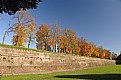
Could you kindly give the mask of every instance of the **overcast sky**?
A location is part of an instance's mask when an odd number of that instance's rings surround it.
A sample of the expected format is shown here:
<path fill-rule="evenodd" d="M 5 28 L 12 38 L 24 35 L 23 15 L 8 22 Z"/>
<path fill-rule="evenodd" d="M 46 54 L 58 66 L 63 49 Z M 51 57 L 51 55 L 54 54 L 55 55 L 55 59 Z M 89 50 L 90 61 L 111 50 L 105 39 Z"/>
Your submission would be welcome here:
<path fill-rule="evenodd" d="M 39 4 L 37 9 L 33 10 L 30 10 L 30 12 L 35 18 L 37 23 L 37 27 L 39 27 L 42 23 L 49 24 L 49 25 L 57 21 L 59 22 L 63 29 L 66 28 L 71 28 L 75 31 L 77 32 L 77 36 L 84 36 L 87 40 L 89 42 L 93 42 L 97 45 L 99 46 L 101 45 L 105 48 L 115 52 L 118 53 L 121 51 L 121 4 L 120 0 L 43 0 L 43 2 Z M 2 39 L 4 31 L 8 28 L 9 24 L 9 20 L 10 21 L 12 16 L 10 16 L 6 14 L 2 14 L 1 16 L 0 25 L 1 29 L 0 30 L 0 42 L 2 42 Z M 5 42 L 7 44 L 11 44 L 12 39 L 11 37 L 12 33 L 8 36 L 7 34 L 7 38 Z M 35 48 L 35 45 L 31 45 L 32 48 Z"/>

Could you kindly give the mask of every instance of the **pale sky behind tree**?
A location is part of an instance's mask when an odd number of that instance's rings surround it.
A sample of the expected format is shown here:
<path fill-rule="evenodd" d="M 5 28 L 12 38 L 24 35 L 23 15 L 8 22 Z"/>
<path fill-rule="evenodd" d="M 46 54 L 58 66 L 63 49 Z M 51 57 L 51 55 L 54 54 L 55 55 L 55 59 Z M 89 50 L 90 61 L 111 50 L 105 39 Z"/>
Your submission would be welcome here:
<path fill-rule="evenodd" d="M 102 46 L 107 49 L 116 53 L 119 54 L 121 50 L 121 4 L 120 0 L 43 0 L 38 6 L 38 8 L 34 10 L 29 10 L 31 14 L 31 15 L 35 17 L 37 24 L 38 29 L 39 27 L 42 23 L 44 23 L 50 25 L 57 21 L 58 21 L 63 29 L 68 28 L 72 28 L 76 33 L 77 31 L 77 36 L 84 37 L 88 42 L 92 42 L 96 44 L 98 46 Z M 7 30 L 9 27 L 9 21 L 13 20 L 12 19 L 12 16 L 8 16 L 10 15 L 4 13 L 4 14 L 1 15 L 0 26 L 0 44 L 2 41 L 3 35 L 6 29 Z M 5 44 L 12 44 L 12 33 L 10 33 L 8 37 L 8 34 L 6 37 Z M 31 48 L 35 48 L 36 46 L 35 44 L 30 46 Z"/>

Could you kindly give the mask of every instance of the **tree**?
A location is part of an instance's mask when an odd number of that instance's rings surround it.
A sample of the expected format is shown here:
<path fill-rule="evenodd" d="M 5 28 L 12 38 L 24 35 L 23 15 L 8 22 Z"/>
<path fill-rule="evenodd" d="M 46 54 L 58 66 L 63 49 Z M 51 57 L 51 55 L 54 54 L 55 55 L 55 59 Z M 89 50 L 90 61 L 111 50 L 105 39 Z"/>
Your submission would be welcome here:
<path fill-rule="evenodd" d="M 25 47 L 25 42 L 29 41 L 28 40 L 28 34 L 26 33 L 27 31 L 29 29 L 24 26 L 20 26 L 22 27 L 18 26 L 20 27 L 16 28 L 15 33 L 13 37 L 13 44 L 14 46 L 18 46 Z"/>
<path fill-rule="evenodd" d="M 99 56 L 99 49 L 95 47 L 93 54 L 90 56 L 98 58 Z"/>
<path fill-rule="evenodd" d="M 10 27 L 4 32 L 4 34 L 2 43 L 3 45 L 6 37 L 6 34 L 10 33 L 8 32 L 13 32 L 14 28 Z"/>
<path fill-rule="evenodd" d="M 59 47 L 56 47 L 60 44 L 59 40 L 62 33 L 61 32 L 60 26 L 59 23 L 55 22 L 57 23 L 55 23 L 52 25 L 51 25 L 50 29 L 50 33 L 51 37 L 50 35 L 51 39 L 50 37 L 51 41 L 52 51 L 55 52 L 59 51 L 56 49 Z"/>
<path fill-rule="evenodd" d="M 63 32 L 63 34 L 60 39 L 60 43 L 59 47 L 61 50 L 61 52 L 72 53 L 76 52 L 75 51 L 75 47 L 74 49 L 75 46 L 78 47 L 74 44 L 77 44 L 76 36 L 76 32 L 75 32 L 71 29 L 65 29 Z"/>
<path fill-rule="evenodd" d="M 37 24 L 33 21 L 32 20 L 31 24 L 28 25 L 28 38 L 29 36 L 28 45 L 28 49 L 30 47 L 30 43 L 33 42 L 35 41 L 31 40 L 35 38 L 33 35 L 36 30 L 37 30 L 36 25 Z"/>
<path fill-rule="evenodd" d="M 105 56 L 104 48 L 102 46 L 98 46 L 100 47 L 97 47 L 98 53 L 99 53 L 98 58 L 104 58 Z"/>
<path fill-rule="evenodd" d="M 49 50 L 50 46 L 50 41 L 49 28 L 47 24 L 42 24 L 39 29 L 39 30 L 36 34 L 37 48 L 38 49 L 40 49 Z"/>
<path fill-rule="evenodd" d="M 87 48 L 88 50 L 88 44 L 85 38 L 83 37 L 79 38 L 78 37 L 79 45 L 79 46 L 81 50 L 80 51 L 80 55 L 85 56 L 89 55 L 86 53 L 88 53 Z"/>
<path fill-rule="evenodd" d="M 95 47 L 94 43 L 91 42 L 87 44 L 88 49 L 87 47 L 87 52 L 88 56 L 92 56 L 94 53 Z"/>
<path fill-rule="evenodd" d="M 13 39 L 14 40 L 12 40 L 14 45 L 17 46 L 23 46 L 23 44 L 25 48 L 25 43 L 26 41 L 27 43 L 28 39 L 29 36 L 29 43 L 28 44 L 29 46 L 32 38 L 32 36 L 36 28 L 36 25 L 34 24 L 36 24 L 34 19 L 33 18 L 29 13 L 29 12 L 21 10 L 22 11 L 18 11 L 17 13 L 13 18 L 14 20 L 12 21 L 17 21 L 12 25 L 14 34 Z"/>
<path fill-rule="evenodd" d="M 2 14 L 4 12 L 10 14 L 8 15 L 12 15 L 16 13 L 16 12 L 21 10 L 22 9 L 26 10 L 27 9 L 33 9 L 37 8 L 38 3 L 43 1 L 41 0 L 0 0 L 0 13 Z"/>
<path fill-rule="evenodd" d="M 121 60 L 121 53 L 119 56 L 118 54 L 117 60 Z"/>
<path fill-rule="evenodd" d="M 73 43 L 74 49 L 74 51 L 73 51 L 75 54 L 80 55 L 80 52 L 81 50 L 79 46 L 79 42 L 78 39 L 74 39 Z"/>
<path fill-rule="evenodd" d="M 61 37 L 60 35 L 60 39 L 59 43 L 60 41 L 59 48 L 60 49 L 59 52 L 61 52 L 65 53 L 66 51 L 66 44 L 68 43 L 67 38 L 67 36 L 66 35 L 62 35 Z"/>
<path fill-rule="evenodd" d="M 109 51 L 111 50 L 108 50 L 104 49 L 105 55 L 105 59 L 110 59 L 111 52 Z"/>
<path fill-rule="evenodd" d="M 110 56 L 110 59 L 116 60 L 118 57 L 116 53 L 112 52 Z M 121 55 L 120 54 L 120 56 L 121 56 Z M 121 59 L 120 58 L 120 60 L 121 60 Z"/>

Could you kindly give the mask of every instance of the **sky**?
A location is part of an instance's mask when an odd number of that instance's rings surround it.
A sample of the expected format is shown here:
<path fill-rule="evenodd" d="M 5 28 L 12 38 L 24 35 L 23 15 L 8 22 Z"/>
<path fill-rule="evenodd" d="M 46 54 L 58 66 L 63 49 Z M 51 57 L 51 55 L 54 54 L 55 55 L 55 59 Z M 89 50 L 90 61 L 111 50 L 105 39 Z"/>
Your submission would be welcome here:
<path fill-rule="evenodd" d="M 44 23 L 50 25 L 57 21 L 58 21 L 63 29 L 68 28 L 70 28 L 77 32 L 77 36 L 82 37 L 83 35 L 88 42 L 92 42 L 96 44 L 98 46 L 103 46 L 104 48 L 116 53 L 119 54 L 121 50 L 121 4 L 120 0 L 43 0 L 43 2 L 39 3 L 37 9 L 31 10 L 29 10 L 31 14 L 31 15 L 35 17 L 37 24 L 38 29 L 39 27 L 42 23 Z M 2 42 L 3 35 L 6 29 L 7 30 L 9 27 L 9 22 L 12 21 L 12 16 L 8 16 L 10 15 L 3 13 L 5 14 L 1 14 L 0 19 L 0 28 L 1 26 L 0 33 L 0 42 Z M 12 33 L 10 33 L 10 34 L 6 36 L 5 44 L 12 44 Z M 31 48 L 35 48 L 36 45 L 34 43 L 32 46 L 31 44 Z"/>

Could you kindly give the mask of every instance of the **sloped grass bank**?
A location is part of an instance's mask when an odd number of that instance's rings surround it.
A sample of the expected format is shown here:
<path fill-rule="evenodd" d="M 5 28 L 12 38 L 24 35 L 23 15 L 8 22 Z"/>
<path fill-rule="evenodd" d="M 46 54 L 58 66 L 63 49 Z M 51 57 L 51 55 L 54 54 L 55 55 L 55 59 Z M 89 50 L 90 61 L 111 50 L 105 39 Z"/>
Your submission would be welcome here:
<path fill-rule="evenodd" d="M 52 52 L 44 50 L 37 49 L 27 48 L 16 46 L 4 44 L 0 44 L 1 47 L 10 48 L 20 49 L 25 50 L 34 51 L 39 52 L 52 53 Z"/>
<path fill-rule="evenodd" d="M 93 68 L 82 70 L 76 71 L 66 72 L 62 72 L 47 74 L 41 74 L 25 75 L 20 75 L 4 76 L 0 76 L 0 80 L 121 80 L 121 65 L 115 65 L 113 66 L 109 66 L 99 67 Z"/>

